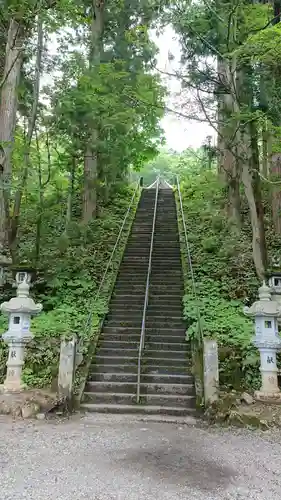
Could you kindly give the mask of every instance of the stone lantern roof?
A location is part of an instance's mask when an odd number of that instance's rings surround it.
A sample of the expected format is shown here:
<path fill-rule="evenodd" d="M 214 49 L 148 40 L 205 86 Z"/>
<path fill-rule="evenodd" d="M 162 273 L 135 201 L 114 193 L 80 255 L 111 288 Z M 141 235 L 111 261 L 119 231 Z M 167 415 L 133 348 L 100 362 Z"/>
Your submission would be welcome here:
<path fill-rule="evenodd" d="M 265 280 L 262 286 L 258 289 L 259 296 L 259 300 L 255 302 L 249 307 L 244 307 L 244 314 L 249 316 L 256 317 L 265 317 L 269 316 L 272 317 L 276 317 L 281 316 L 281 304 L 276 301 L 271 300 L 271 289 L 266 285 Z"/>
<path fill-rule="evenodd" d="M 17 297 L 13 297 L 7 302 L 2 303 L 0 308 L 3 313 L 9 313 L 7 314 L 16 313 L 28 313 L 32 315 L 35 315 L 41 312 L 43 306 L 39 303 L 35 304 L 34 300 L 29 296 L 29 289 L 30 287 L 27 281 L 25 280 L 18 285 L 17 292 Z"/>

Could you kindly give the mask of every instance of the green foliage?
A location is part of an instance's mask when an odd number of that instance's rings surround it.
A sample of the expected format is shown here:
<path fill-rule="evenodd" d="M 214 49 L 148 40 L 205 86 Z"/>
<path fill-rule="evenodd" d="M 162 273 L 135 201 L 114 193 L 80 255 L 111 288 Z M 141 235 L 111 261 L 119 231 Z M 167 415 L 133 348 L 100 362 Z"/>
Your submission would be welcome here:
<path fill-rule="evenodd" d="M 169 182 L 173 184 L 177 175 L 182 179 L 192 174 L 196 176 L 201 167 L 208 169 L 209 167 L 209 160 L 207 152 L 202 148 L 196 151 L 190 148 L 180 153 L 163 149 L 162 149 L 158 155 L 143 166 L 138 173 L 139 175 L 143 176 L 145 185 L 148 185 L 155 181 L 157 176 L 161 176 Z M 137 174 L 133 172 L 132 173 L 132 178 L 136 178 Z"/>
<path fill-rule="evenodd" d="M 114 280 L 134 212 L 134 205 L 127 223 L 121 240 L 109 271 L 98 301 L 94 302 L 95 296 L 112 251 L 130 201 L 133 193 L 134 188 L 123 186 L 107 206 L 102 208 L 100 212 L 100 218 L 93 221 L 86 227 L 81 227 L 74 223 L 68 236 L 66 248 L 62 250 L 60 237 L 64 214 L 58 206 L 52 206 L 52 212 L 45 211 L 43 221 L 44 232 L 42 236 L 41 273 L 44 280 L 42 284 L 38 284 L 31 292 L 35 300 L 43 303 L 43 312 L 37 317 L 33 319 L 31 328 L 34 335 L 34 341 L 28 346 L 23 378 L 26 383 L 31 386 L 42 387 L 50 384 L 53 378 L 57 377 L 60 342 L 62 337 L 70 338 L 74 334 L 83 339 L 85 350 L 92 339 L 102 317 L 106 313 L 110 290 L 110 286 Z M 30 259 L 30 240 L 32 240 L 36 207 L 29 207 L 25 221 L 26 226 L 24 232 L 26 244 L 21 246 L 21 256 L 22 260 Z M 7 349 L 2 343 L 0 350 L 0 378 L 4 377 Z M 6 318 L 0 314 L 0 330 L 5 331 L 7 324 Z M 89 312 L 91 315 L 89 323 Z"/>
<path fill-rule="evenodd" d="M 189 339 L 198 339 L 199 331 L 199 320 L 204 337 L 217 339 L 220 351 L 220 377 L 221 383 L 235 388 L 244 387 L 257 387 L 259 382 L 258 359 L 258 353 L 251 343 L 254 332 L 252 321 L 245 317 L 243 313 L 243 306 L 250 301 L 255 300 L 258 284 L 252 260 L 251 249 L 251 237 L 249 229 L 239 233 L 233 222 L 227 219 L 224 209 L 225 203 L 225 195 L 223 187 L 214 171 L 201 170 L 197 174 L 186 177 L 182 185 L 183 202 L 195 280 L 196 294 L 195 298 L 190 274 L 187 268 L 185 282 L 186 293 L 184 297 L 184 312 L 188 325 L 187 335 Z M 199 308 L 200 320 L 197 314 Z"/>
<path fill-rule="evenodd" d="M 200 323 L 205 338 L 213 338 L 217 340 L 219 346 L 220 358 L 220 381 L 222 385 L 227 385 L 236 388 L 243 386 L 255 388 L 259 382 L 259 374 L 258 370 L 259 362 L 259 354 L 252 344 L 253 330 L 253 323 L 243 315 L 242 305 L 241 301 L 227 300 L 219 294 L 215 282 L 207 283 L 204 281 L 198 284 L 203 286 L 199 293 L 196 301 L 192 293 L 186 293 L 184 297 L 184 309 L 185 317 L 190 325 L 187 331 L 187 338 L 191 340 L 198 335 L 198 319 L 196 311 L 199 306 L 200 314 Z"/>
<path fill-rule="evenodd" d="M 89 73 L 81 73 L 75 87 L 65 88 L 64 81 L 57 83 L 57 91 L 53 96 L 57 126 L 61 132 L 68 133 L 75 126 L 75 136 L 81 146 L 87 139 L 87 135 L 93 121 L 99 130 L 99 140 L 98 144 L 100 167 L 107 175 L 107 181 L 113 176 L 111 170 L 119 172 L 126 171 L 131 164 L 137 169 L 150 157 L 152 153 L 156 154 L 161 132 L 159 121 L 163 113 L 162 111 L 164 92 L 157 77 L 141 72 L 135 75 L 132 82 L 130 73 L 126 69 L 126 63 L 118 60 L 118 63 L 112 63 L 102 64 L 99 69 Z"/>

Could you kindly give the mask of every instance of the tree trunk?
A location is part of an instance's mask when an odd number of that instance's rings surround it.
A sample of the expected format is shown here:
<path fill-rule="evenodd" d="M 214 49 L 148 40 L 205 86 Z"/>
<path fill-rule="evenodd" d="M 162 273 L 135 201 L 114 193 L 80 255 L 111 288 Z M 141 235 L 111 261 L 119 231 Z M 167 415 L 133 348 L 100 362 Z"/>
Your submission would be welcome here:
<path fill-rule="evenodd" d="M 270 133 L 268 129 L 268 125 L 266 121 L 262 127 L 262 172 L 263 176 L 267 179 L 269 175 L 269 149 Z"/>
<path fill-rule="evenodd" d="M 242 166 L 242 176 L 241 176 L 249 209 L 252 232 L 252 245 L 253 259 L 258 277 L 263 280 L 265 276 L 266 264 L 266 252 L 263 209 L 259 172 L 259 162 L 257 138 L 256 128 L 255 124 L 251 123 L 241 132 L 239 147 L 240 147 L 240 155 Z"/>
<path fill-rule="evenodd" d="M 84 189 L 83 212 L 83 223 L 87 224 L 91 219 L 96 218 L 97 212 L 97 191 L 98 169 L 98 149 L 99 131 L 95 124 L 90 124 L 90 131 L 88 143 L 86 147 L 84 161 Z M 100 64 L 103 45 L 104 17 L 104 0 L 92 0 L 92 12 L 91 35 L 89 62 L 89 70 L 92 71 L 96 68 L 98 69 Z"/>
<path fill-rule="evenodd" d="M 1 21 L 1 25 L 2 29 L 0 31 L 0 82 L 4 81 L 3 78 L 4 74 L 5 62 L 5 53 L 7 41 L 8 30 L 9 24 L 8 26 L 7 22 L 2 19 Z M 1 84 L 0 86 L 0 93 L 1 91 Z"/>
<path fill-rule="evenodd" d="M 43 42 L 43 22 L 40 16 L 37 23 L 37 48 L 34 79 L 33 90 L 33 102 L 31 114 L 29 120 L 24 155 L 24 168 L 22 178 L 18 189 L 15 194 L 13 213 L 10 224 L 10 228 L 9 243 L 14 255 L 16 254 L 18 228 L 19 224 L 20 210 L 23 193 L 27 181 L 29 168 L 30 168 L 30 149 L 36 123 L 40 88 L 40 79 L 42 58 Z"/>
<path fill-rule="evenodd" d="M 272 181 L 277 184 L 272 184 L 272 211 L 274 228 L 277 234 L 281 235 L 281 153 L 275 153 L 272 155 L 271 166 L 271 173 Z"/>
<path fill-rule="evenodd" d="M 261 239 L 259 219 L 257 211 L 252 181 L 252 176 L 250 172 L 249 166 L 246 162 L 242 168 L 242 179 L 249 208 L 251 222 L 252 232 L 252 246 L 253 258 L 257 274 L 260 279 L 263 280 L 265 275 L 265 270 L 261 248 L 262 243 Z"/>
<path fill-rule="evenodd" d="M 264 267 L 266 270 L 267 262 L 266 239 L 265 235 L 264 212 L 264 206 L 262 196 L 262 190 L 260 174 L 259 175 L 260 169 L 259 151 L 258 144 L 258 133 L 257 128 L 255 122 L 251 122 L 249 126 L 251 137 L 251 161 L 250 163 L 252 171 L 253 185 L 253 190 L 254 194 L 259 226 L 260 236 L 261 250 L 262 259 Z"/>
<path fill-rule="evenodd" d="M 65 231 L 66 235 L 68 232 L 69 226 L 71 222 L 72 218 L 72 208 L 73 204 L 74 186 L 75 181 L 76 163 L 76 157 L 72 156 L 71 162 L 68 191 L 66 216 L 65 229 Z"/>
<path fill-rule="evenodd" d="M 84 192 L 83 215 L 83 223 L 87 224 L 93 219 L 95 219 L 97 214 L 97 179 L 98 175 L 97 160 L 97 153 L 95 149 L 97 144 L 98 136 L 98 132 L 95 128 L 94 130 L 92 130 L 90 142 L 88 143 L 84 159 Z"/>
<path fill-rule="evenodd" d="M 226 185 L 228 190 L 228 203 L 226 208 L 228 216 L 232 218 L 236 223 L 239 228 L 241 224 L 240 205 L 240 177 L 239 164 L 236 157 L 235 152 L 236 137 L 233 125 L 232 116 L 235 109 L 235 98 L 234 79 L 235 68 L 230 68 L 226 60 L 218 60 L 218 78 L 221 83 L 218 98 L 218 143 L 219 161 L 218 168 L 219 176 Z M 233 60 L 233 65 L 237 64 Z"/>
<path fill-rule="evenodd" d="M 35 266 L 37 267 L 39 260 L 40 256 L 41 242 L 41 235 L 43 218 L 44 208 L 44 189 L 48 184 L 50 180 L 51 174 L 51 165 L 49 145 L 49 139 L 47 133 L 46 140 L 47 151 L 48 165 L 48 170 L 47 177 L 45 181 L 43 181 L 42 169 L 42 165 L 39 141 L 37 131 L 35 125 L 35 134 L 37 154 L 38 183 L 38 206 L 36 224 L 35 254 Z"/>
<path fill-rule="evenodd" d="M 10 195 L 12 172 L 11 159 L 16 121 L 17 103 L 17 91 L 22 61 L 22 48 L 23 42 L 22 29 L 19 23 L 14 18 L 10 22 L 6 47 L 4 73 L 0 90 L 1 94 L 0 111 L 0 145 L 1 149 L 0 156 L 0 246 L 7 246 L 9 222 L 10 200 Z"/>

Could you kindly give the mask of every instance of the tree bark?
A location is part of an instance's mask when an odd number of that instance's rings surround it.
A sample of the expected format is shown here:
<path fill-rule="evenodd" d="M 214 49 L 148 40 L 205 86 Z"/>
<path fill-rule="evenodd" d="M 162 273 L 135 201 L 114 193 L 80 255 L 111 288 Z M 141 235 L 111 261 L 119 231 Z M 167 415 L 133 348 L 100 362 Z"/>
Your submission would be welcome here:
<path fill-rule="evenodd" d="M 255 121 L 249 124 L 250 135 L 251 137 L 251 154 L 250 163 L 252 171 L 253 185 L 253 190 L 255 199 L 256 209 L 258 218 L 260 237 L 260 250 L 264 267 L 266 270 L 267 262 L 266 237 L 265 238 L 264 206 L 262 196 L 262 190 L 260 174 L 260 162 L 259 158 L 258 137 L 258 133 Z"/>
<path fill-rule="evenodd" d="M 242 166 L 242 174 L 241 178 L 244 186 L 245 194 L 248 204 L 251 223 L 252 235 L 252 247 L 253 259 L 257 275 L 262 280 L 264 279 L 266 267 L 266 249 L 264 223 L 264 214 L 259 173 L 259 161 L 256 125 L 250 122 L 241 133 L 239 147 L 240 145 L 240 155 Z"/>
<path fill-rule="evenodd" d="M 72 155 L 70 169 L 69 182 L 68 191 L 67 204 L 66 217 L 65 228 L 65 232 L 67 235 L 72 218 L 72 208 L 73 204 L 74 186 L 75 181 L 76 163 L 76 157 Z"/>
<path fill-rule="evenodd" d="M 99 132 L 98 127 L 93 123 L 90 127 L 91 131 L 89 135 L 89 139 L 85 150 L 84 163 L 84 189 L 83 212 L 83 223 L 87 224 L 91 219 L 96 218 L 97 212 L 97 192 L 98 170 L 98 149 Z M 104 6 L 105 2 L 102 0 L 92 0 L 92 12 L 91 35 L 89 61 L 89 70 L 92 71 L 96 68 L 98 69 L 100 64 L 103 46 L 104 16 Z"/>
<path fill-rule="evenodd" d="M 268 126 L 267 122 L 265 122 L 262 127 L 262 173 L 265 178 L 268 178 L 269 174 L 269 146 L 270 134 L 268 130 Z"/>
<path fill-rule="evenodd" d="M 272 181 L 278 184 L 272 184 L 272 212 L 274 228 L 277 234 L 281 235 L 281 153 L 273 153 L 271 160 L 271 173 Z"/>
<path fill-rule="evenodd" d="M 242 179 L 249 208 L 251 222 L 252 232 L 252 246 L 253 258 L 257 274 L 260 279 L 263 280 L 265 275 L 265 270 L 261 248 L 261 239 L 259 219 L 257 211 L 252 181 L 252 176 L 250 172 L 249 165 L 248 163 L 244 163 L 242 170 Z"/>
<path fill-rule="evenodd" d="M 51 163 L 49 145 L 49 140 L 47 132 L 46 141 L 47 152 L 48 164 L 48 168 L 47 177 L 45 181 L 43 181 L 43 174 L 42 172 L 40 146 L 37 131 L 35 126 L 35 132 L 37 155 L 38 183 L 38 206 L 36 224 L 35 254 L 35 266 L 37 266 L 39 261 L 40 256 L 41 242 L 41 237 L 43 217 L 44 207 L 44 189 L 48 184 L 50 180 L 51 174 Z"/>
<path fill-rule="evenodd" d="M 5 247 L 8 242 L 9 215 L 10 207 L 10 194 L 12 173 L 11 158 L 13 146 L 16 121 L 17 103 L 17 91 L 22 61 L 23 34 L 21 25 L 14 18 L 10 22 L 7 40 L 5 56 L 5 65 L 1 88 L 0 117 L 0 145 L 1 149 L 0 154 L 0 246 Z"/>
<path fill-rule="evenodd" d="M 31 113 L 29 120 L 24 155 L 24 168 L 23 173 L 18 190 L 16 190 L 13 210 L 13 214 L 10 223 L 9 243 L 13 253 L 15 256 L 17 244 L 17 235 L 19 223 L 20 211 L 21 203 L 24 189 L 27 181 L 29 168 L 30 168 L 30 149 L 35 127 L 37 116 L 40 87 L 40 81 L 42 57 L 43 43 L 43 22 L 41 16 L 39 15 L 37 23 L 37 47 L 34 78 L 33 91 L 33 103 Z"/>
<path fill-rule="evenodd" d="M 235 67 L 230 68 L 228 62 L 224 60 L 218 60 L 218 78 L 221 83 L 221 89 L 219 89 L 218 102 L 218 150 L 219 154 L 218 161 L 218 169 L 219 175 L 223 182 L 227 186 L 228 192 L 228 203 L 226 208 L 228 216 L 232 218 L 236 223 L 239 228 L 241 224 L 240 203 L 240 177 L 239 164 L 234 153 L 236 140 L 235 134 L 235 130 L 233 129 L 232 116 L 235 110 L 235 95 L 236 91 L 234 87 L 234 81 Z M 235 61 L 232 62 L 235 66 Z"/>

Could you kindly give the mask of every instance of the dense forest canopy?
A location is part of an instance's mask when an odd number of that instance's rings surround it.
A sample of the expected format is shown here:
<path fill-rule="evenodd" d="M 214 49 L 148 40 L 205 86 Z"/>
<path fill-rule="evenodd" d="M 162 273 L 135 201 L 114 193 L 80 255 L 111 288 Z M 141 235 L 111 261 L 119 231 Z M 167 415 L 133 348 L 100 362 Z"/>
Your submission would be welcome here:
<path fill-rule="evenodd" d="M 89 298 L 96 290 L 132 194 L 131 182 L 142 175 L 148 185 L 160 174 L 172 182 L 177 174 L 181 181 L 194 264 L 202 297 L 213 295 L 212 305 L 203 301 L 207 330 L 214 333 L 229 307 L 229 322 L 219 334 L 230 338 L 234 329 L 238 336 L 250 331 L 238 314 L 241 302 L 253 297 L 258 283 L 279 259 L 281 244 L 281 103 L 280 99 L 281 85 L 281 0 L 122 0 L 27 0 L 23 2 L 2 0 L 0 17 L 0 253 L 15 264 L 24 262 L 44 271 L 45 286 L 40 292 L 45 312 L 38 320 L 42 334 L 57 331 L 58 317 L 64 310 L 65 330 L 77 329 L 84 320 Z M 180 153 L 167 150 L 161 120 L 167 111 L 183 118 L 194 118 L 212 127 L 217 138 L 215 148 L 207 140 L 199 150 L 188 149 Z M 157 69 L 157 48 L 151 31 L 163 32 L 167 26 L 172 27 L 179 41 L 181 56 L 180 67 L 171 75 Z M 182 86 L 176 109 L 165 108 L 168 92 L 162 76 L 177 78 Z M 186 304 L 186 316 L 191 317 L 192 297 Z M 51 49 L 55 40 L 56 50 Z"/>

